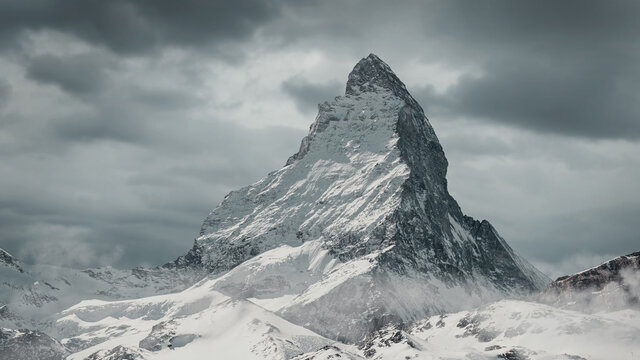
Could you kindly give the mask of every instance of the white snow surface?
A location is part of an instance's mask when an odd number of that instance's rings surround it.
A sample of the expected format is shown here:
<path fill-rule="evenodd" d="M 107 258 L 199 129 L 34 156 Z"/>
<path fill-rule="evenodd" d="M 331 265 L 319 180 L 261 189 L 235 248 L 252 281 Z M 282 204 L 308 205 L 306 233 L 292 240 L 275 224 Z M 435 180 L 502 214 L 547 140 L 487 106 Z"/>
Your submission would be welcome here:
<path fill-rule="evenodd" d="M 354 347 L 337 343 L 283 319 L 272 312 L 244 299 L 234 299 L 212 290 L 217 280 L 208 280 L 180 293 L 162 295 L 140 299 L 111 302 L 99 301 L 84 301 L 64 311 L 57 324 L 63 344 L 85 344 L 86 348 L 73 353 L 68 359 L 84 359 L 92 354 L 104 354 L 121 345 L 146 359 L 192 359 L 205 358 L 213 354 L 219 359 L 290 359 L 299 354 L 321 350 L 324 346 L 338 347 L 344 354 L 358 351 Z"/>
<path fill-rule="evenodd" d="M 640 354 L 640 324 L 638 320 L 639 312 L 634 310 L 593 315 L 560 309 L 537 303 L 512 300 L 503 300 L 479 308 L 475 310 L 437 316 L 421 321 L 408 330 L 387 329 L 386 334 L 382 332 L 370 341 L 370 348 L 375 350 L 371 359 L 495 359 L 506 353 L 517 353 L 521 358 L 501 357 L 509 359 L 529 359 L 533 360 L 562 359 L 632 359 L 636 354 Z M 395 341 L 389 340 L 397 331 L 401 334 Z"/>
<path fill-rule="evenodd" d="M 180 293 L 156 296 L 142 299 L 111 302 L 97 301 L 86 301 L 64 311 L 58 322 L 63 344 L 86 342 L 90 346 L 71 355 L 67 359 L 84 359 L 92 354 L 104 354 L 121 345 L 145 359 L 197 359 L 216 354 L 216 358 L 235 359 L 301 359 L 314 357 L 318 359 L 337 359 L 336 353 L 345 359 L 496 359 L 498 355 L 513 351 L 529 359 L 623 359 L 640 352 L 640 312 L 628 309 L 611 313 L 589 314 L 564 310 L 537 303 L 514 300 L 504 300 L 485 305 L 474 310 L 435 316 L 419 321 L 405 331 L 390 327 L 379 331 L 359 348 L 333 341 L 283 319 L 275 313 L 255 304 L 261 302 L 230 298 L 214 290 L 218 278 L 201 283 Z M 156 349 L 140 347 L 145 338 L 153 338 Z M 402 335 L 393 339 L 396 332 Z"/>
<path fill-rule="evenodd" d="M 350 359 L 403 359 L 407 356 L 419 359 L 495 359 L 498 355 L 513 351 L 530 359 L 592 359 L 625 358 L 624 354 L 638 353 L 636 344 L 640 344 L 640 312 L 629 309 L 612 313 L 586 314 L 526 301 L 504 300 L 484 305 L 474 310 L 429 317 L 416 323 L 407 330 L 383 329 L 368 340 L 369 347 L 347 345 L 324 337 L 300 323 L 295 324 L 280 316 L 302 304 L 313 303 L 310 309 L 321 308 L 327 296 L 346 293 L 342 286 L 358 283 L 375 263 L 375 254 L 363 259 L 341 262 L 328 254 L 319 241 L 310 241 L 296 247 L 285 245 L 256 256 L 221 276 L 205 280 L 181 292 L 123 301 L 86 300 L 62 312 L 56 324 L 57 333 L 62 343 L 75 352 L 67 359 L 84 359 L 94 354 L 98 360 L 123 349 L 143 359 L 198 359 L 212 354 L 229 359 L 305 359 L 313 356 L 317 359 Z M 473 301 L 463 289 L 439 283 L 435 281 L 427 284 L 414 284 L 415 294 L 400 294 L 405 305 L 407 298 L 426 296 L 443 297 L 459 302 L 458 306 L 471 308 L 480 303 L 479 299 Z M 398 330 L 403 335 L 399 343 L 389 340 Z M 347 304 L 354 299 L 344 295 L 343 300 Z M 398 277 L 391 282 L 408 281 Z"/>

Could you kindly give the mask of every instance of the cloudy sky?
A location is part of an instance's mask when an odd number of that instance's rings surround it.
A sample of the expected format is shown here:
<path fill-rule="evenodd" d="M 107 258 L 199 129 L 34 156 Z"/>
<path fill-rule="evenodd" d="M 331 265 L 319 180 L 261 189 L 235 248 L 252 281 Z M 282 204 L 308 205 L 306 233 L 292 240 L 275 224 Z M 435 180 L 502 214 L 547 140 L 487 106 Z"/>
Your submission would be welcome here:
<path fill-rule="evenodd" d="M 331 1 L 239 0 L 196 1 L 120 0 L 0 1 L 0 246 L 27 262 L 43 262 L 78 267 L 112 264 L 119 267 L 164 263 L 189 249 L 204 217 L 231 190 L 253 182 L 282 165 L 295 152 L 317 110 L 317 104 L 343 93 L 347 75 L 358 60 L 373 51 L 390 65 L 422 105 L 439 136 L 449 160 L 449 188 L 467 214 L 491 221 L 514 248 L 551 276 L 588 268 L 610 257 L 640 250 L 640 24 L 640 1 L 382 1 L 360 0 Z"/>

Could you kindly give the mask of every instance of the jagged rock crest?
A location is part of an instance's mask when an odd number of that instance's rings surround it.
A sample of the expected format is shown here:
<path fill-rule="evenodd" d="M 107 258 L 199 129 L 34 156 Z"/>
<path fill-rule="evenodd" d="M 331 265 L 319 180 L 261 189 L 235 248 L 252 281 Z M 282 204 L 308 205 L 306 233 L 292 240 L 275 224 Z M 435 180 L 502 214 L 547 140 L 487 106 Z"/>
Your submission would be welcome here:
<path fill-rule="evenodd" d="M 543 287 L 549 280 L 514 252 L 489 222 L 476 220 L 464 215 L 448 191 L 446 176 L 448 163 L 438 139 L 422 109 L 388 65 L 373 53 L 360 61 L 349 75 L 345 95 L 319 105 L 319 112 L 298 152 L 288 159 L 285 167 L 268 175 L 257 183 L 230 193 L 203 223 L 200 234 L 189 254 L 177 260 L 176 264 L 198 264 L 214 274 L 221 274 L 258 255 L 282 246 L 297 247 L 315 243 L 330 256 L 343 263 L 366 259 L 371 265 L 359 275 L 358 285 L 344 285 L 352 296 L 368 296 L 368 304 L 354 304 L 347 310 L 334 312 L 336 317 L 354 317 L 353 310 L 371 311 L 366 321 L 375 321 L 356 329 L 340 329 L 360 334 L 389 321 L 401 321 L 457 307 L 443 295 L 446 289 L 457 288 L 476 300 L 507 295 L 523 295 Z M 312 313 L 301 309 L 310 306 L 306 304 L 282 312 L 290 319 L 304 321 L 299 315 Z M 400 299 L 393 294 L 411 290 L 410 298 Z M 314 316 L 324 316 L 316 311 Z"/>

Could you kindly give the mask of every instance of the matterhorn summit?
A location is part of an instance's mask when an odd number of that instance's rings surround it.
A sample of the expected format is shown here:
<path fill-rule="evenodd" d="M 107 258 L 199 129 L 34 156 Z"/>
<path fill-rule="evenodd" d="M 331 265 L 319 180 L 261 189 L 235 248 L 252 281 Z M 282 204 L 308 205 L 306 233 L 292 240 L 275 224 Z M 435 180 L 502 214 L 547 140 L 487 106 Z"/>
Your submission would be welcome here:
<path fill-rule="evenodd" d="M 253 298 L 258 303 L 276 305 L 273 309 L 290 321 L 301 324 L 330 338 L 355 341 L 388 322 L 405 322 L 507 296 L 521 296 L 542 288 L 548 282 L 545 276 L 513 252 L 490 223 L 465 216 L 447 190 L 447 161 L 437 137 L 422 109 L 388 65 L 372 54 L 358 62 L 348 77 L 345 95 L 319 105 L 319 112 L 298 152 L 289 158 L 285 166 L 254 184 L 230 193 L 206 219 L 190 253 L 175 263 L 202 266 L 213 274 L 223 274 L 214 287 L 231 296 Z"/>

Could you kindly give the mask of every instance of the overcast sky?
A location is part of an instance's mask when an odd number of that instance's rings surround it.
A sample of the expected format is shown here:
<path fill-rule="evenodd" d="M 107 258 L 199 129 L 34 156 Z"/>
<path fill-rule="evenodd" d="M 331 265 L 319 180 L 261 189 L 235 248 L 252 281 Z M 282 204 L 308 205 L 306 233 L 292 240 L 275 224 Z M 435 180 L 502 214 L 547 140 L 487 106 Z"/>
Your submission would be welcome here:
<path fill-rule="evenodd" d="M 250 184 L 280 166 L 296 151 L 321 102 L 343 93 L 348 73 L 359 59 L 373 52 L 387 62 L 423 106 L 442 143 L 449 162 L 449 188 L 467 215 L 491 221 L 511 246 L 551 276 L 580 270 L 615 256 L 640 250 L 640 1 L 320 1 L 234 0 L 226 1 L 120 0 L 0 1 L 0 246 L 27 262 L 44 262 L 76 267 L 111 265 L 126 267 L 167 262 L 189 250 L 203 220 L 228 191 Z"/>

